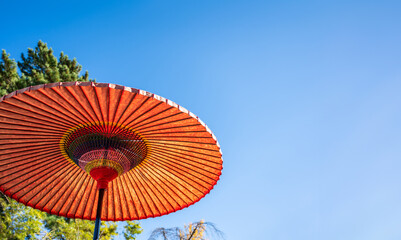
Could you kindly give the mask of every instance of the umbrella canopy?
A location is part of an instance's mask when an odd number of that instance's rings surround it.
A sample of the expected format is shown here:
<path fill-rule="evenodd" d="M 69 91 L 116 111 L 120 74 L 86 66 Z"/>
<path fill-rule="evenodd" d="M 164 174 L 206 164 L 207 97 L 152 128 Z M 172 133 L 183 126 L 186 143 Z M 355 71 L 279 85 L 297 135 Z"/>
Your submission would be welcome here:
<path fill-rule="evenodd" d="M 145 91 L 112 84 L 85 82 L 70 82 L 40 85 L 22 89 L 0 98 L 0 190 L 21 203 L 49 213 L 70 218 L 95 219 L 98 201 L 97 189 L 105 189 L 101 219 L 108 221 L 135 220 L 164 215 L 185 208 L 201 199 L 211 190 L 218 180 L 222 169 L 222 155 L 215 137 L 206 125 L 196 116 L 182 107 L 167 99 Z"/>

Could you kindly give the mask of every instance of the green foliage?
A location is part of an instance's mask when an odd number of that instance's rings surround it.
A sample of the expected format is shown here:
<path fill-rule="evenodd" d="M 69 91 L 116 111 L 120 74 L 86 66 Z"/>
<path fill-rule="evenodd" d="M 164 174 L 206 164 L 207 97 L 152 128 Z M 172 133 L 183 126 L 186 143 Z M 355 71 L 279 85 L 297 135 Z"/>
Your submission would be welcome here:
<path fill-rule="evenodd" d="M 80 75 L 82 68 L 78 63 L 75 58 L 71 60 L 62 51 L 58 59 L 54 55 L 52 49 L 47 47 L 47 44 L 39 41 L 35 49 L 29 48 L 27 54 L 21 54 L 21 61 L 15 62 L 5 50 L 2 50 L 2 54 L 0 62 L 0 96 L 2 96 L 22 88 L 41 84 L 58 82 L 81 81 L 95 81 L 89 79 L 89 75 L 86 71 L 84 75 Z M 19 68 L 20 74 L 17 72 Z"/>
<path fill-rule="evenodd" d="M 0 211 L 1 209 L 0 218 L 0 239 L 18 240 L 31 239 L 36 238 L 41 233 L 42 229 L 42 221 L 45 216 L 45 213 L 39 211 L 23 205 L 16 202 L 16 201 L 5 196 L 0 192 L 1 197 L 0 200 Z"/>
<path fill-rule="evenodd" d="M 13 91 L 17 90 L 17 83 L 20 79 L 18 74 L 17 71 L 17 65 L 14 59 L 10 59 L 9 54 L 7 54 L 5 50 L 2 50 L 2 54 L 0 64 L 0 96 L 6 95 L 7 94 Z"/>
<path fill-rule="evenodd" d="M 23 205 L 5 196 L 0 191 L 0 239 L 16 240 L 35 239 L 69 240 L 90 239 L 93 237 L 94 225 L 93 221 L 60 217 L 48 214 Z M 115 236 L 117 236 L 117 223 L 108 223 L 102 222 L 100 233 L 100 240 L 111 240 Z M 139 224 L 137 227 L 140 229 Z"/>
<path fill-rule="evenodd" d="M 19 203 L 14 200 L 7 197 L 0 192 L 0 239 L 16 240 L 35 239 L 69 240 L 90 239 L 93 237 L 94 226 L 94 222 L 92 221 L 77 219 L 72 219 L 50 215 Z M 100 240 L 111 240 L 115 236 L 117 236 L 117 223 L 106 223 L 102 222 L 100 233 Z M 140 225 L 136 226 L 140 229 Z"/>
<path fill-rule="evenodd" d="M 48 236 L 52 239 L 66 240 L 79 239 L 90 239 L 93 237 L 94 227 L 94 222 L 92 221 L 77 219 L 71 219 L 48 214 L 44 219 L 44 226 L 49 232 Z M 102 222 L 100 233 L 100 239 L 105 240 L 110 240 L 117 235 L 117 223 L 106 223 Z"/>
<path fill-rule="evenodd" d="M 127 221 L 127 225 L 125 226 L 124 227 L 125 231 L 124 232 L 124 236 L 126 240 L 135 240 L 138 234 L 139 235 L 143 231 L 138 222 L 134 221 Z"/>

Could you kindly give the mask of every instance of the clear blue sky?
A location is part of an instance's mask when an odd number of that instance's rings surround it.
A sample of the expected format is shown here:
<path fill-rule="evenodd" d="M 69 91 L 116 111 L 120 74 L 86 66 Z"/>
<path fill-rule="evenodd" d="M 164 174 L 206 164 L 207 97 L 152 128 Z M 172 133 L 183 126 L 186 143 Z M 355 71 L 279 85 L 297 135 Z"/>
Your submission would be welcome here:
<path fill-rule="evenodd" d="M 191 207 L 166 216 L 140 221 L 144 231 L 139 240 L 147 239 L 153 228 L 179 226 L 202 219 L 213 222 L 225 233 L 228 240 L 260 239 L 265 240 L 303 239 L 307 240 L 370 239 L 401 239 L 401 6 L 399 1 L 218 1 L 214 0 L 152 1 L 0 1 L 0 48 L 5 49 L 15 58 L 41 40 L 48 43 L 57 54 L 62 51 L 79 62 L 99 82 L 110 82 L 146 90 L 170 99 L 192 111 L 208 124 L 219 140 L 223 150 L 224 167 L 221 179 L 209 195 Z"/>

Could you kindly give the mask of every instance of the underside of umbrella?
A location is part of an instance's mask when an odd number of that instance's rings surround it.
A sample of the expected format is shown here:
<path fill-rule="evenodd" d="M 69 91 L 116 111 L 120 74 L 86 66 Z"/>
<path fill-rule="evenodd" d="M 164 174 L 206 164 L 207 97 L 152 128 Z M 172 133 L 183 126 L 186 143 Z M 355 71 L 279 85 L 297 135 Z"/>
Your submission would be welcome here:
<path fill-rule="evenodd" d="M 135 220 L 164 215 L 185 208 L 201 199 L 211 190 L 218 180 L 222 169 L 222 155 L 215 137 L 205 124 L 195 115 L 171 101 L 148 92 L 118 85 L 88 82 L 70 82 L 49 84 L 30 87 L 12 93 L 0 99 L 0 190 L 9 196 L 24 204 L 49 213 L 70 218 L 95 219 L 99 197 L 99 189 L 106 189 L 100 214 L 101 219 L 108 221 Z"/>

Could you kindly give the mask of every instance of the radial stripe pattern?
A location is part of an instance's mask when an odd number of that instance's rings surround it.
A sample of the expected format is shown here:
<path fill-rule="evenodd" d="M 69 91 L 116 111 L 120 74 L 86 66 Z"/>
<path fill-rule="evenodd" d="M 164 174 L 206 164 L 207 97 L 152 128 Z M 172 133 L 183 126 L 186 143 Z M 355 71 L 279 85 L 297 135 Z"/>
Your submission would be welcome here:
<path fill-rule="evenodd" d="M 110 140 L 109 144 L 124 143 L 124 150 L 110 154 L 110 158 L 119 159 L 119 176 L 109 183 L 104 199 L 101 219 L 108 221 L 133 220 L 159 216 L 179 210 L 196 202 L 206 195 L 218 181 L 222 168 L 222 156 L 218 142 L 210 130 L 197 116 L 171 101 L 146 91 L 110 84 L 83 82 L 71 82 L 40 85 L 22 89 L 0 98 L 0 190 L 16 200 L 34 208 L 54 214 L 71 218 L 96 219 L 97 196 L 96 183 L 85 170 L 83 159 L 101 158 L 104 150 L 100 149 L 89 155 L 82 155 L 78 150 L 84 147 L 91 148 L 92 142 L 107 141 L 99 132 L 104 131 L 123 136 L 134 136 L 127 140 Z M 138 157 L 134 162 L 128 162 L 120 153 L 122 151 Z M 96 135 L 88 140 L 79 134 L 84 131 L 94 131 L 96 128 Z M 81 162 L 75 158 L 77 154 L 81 156 Z M 93 166 L 86 165 L 86 169 Z"/>

